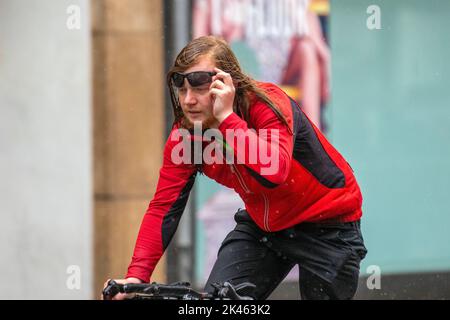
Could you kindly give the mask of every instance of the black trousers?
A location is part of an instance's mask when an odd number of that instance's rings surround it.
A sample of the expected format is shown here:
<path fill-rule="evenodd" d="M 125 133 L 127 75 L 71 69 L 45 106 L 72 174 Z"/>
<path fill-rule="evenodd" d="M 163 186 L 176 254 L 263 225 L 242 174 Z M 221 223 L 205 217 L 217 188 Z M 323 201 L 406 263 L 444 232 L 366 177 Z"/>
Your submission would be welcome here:
<path fill-rule="evenodd" d="M 260 301 L 268 297 L 297 263 L 299 267 L 299 288 L 302 299 L 351 299 L 355 295 L 358 282 L 360 263 L 367 253 L 361 232 L 359 221 L 347 223 L 302 223 L 294 227 L 277 232 L 268 233 L 260 229 L 253 221 L 245 210 L 239 210 L 235 215 L 236 227 L 227 236 L 222 243 L 218 253 L 218 257 L 204 289 L 209 292 L 214 291 L 212 283 L 228 281 L 233 284 L 238 284 L 244 282 L 251 282 L 257 286 L 253 296 Z"/>

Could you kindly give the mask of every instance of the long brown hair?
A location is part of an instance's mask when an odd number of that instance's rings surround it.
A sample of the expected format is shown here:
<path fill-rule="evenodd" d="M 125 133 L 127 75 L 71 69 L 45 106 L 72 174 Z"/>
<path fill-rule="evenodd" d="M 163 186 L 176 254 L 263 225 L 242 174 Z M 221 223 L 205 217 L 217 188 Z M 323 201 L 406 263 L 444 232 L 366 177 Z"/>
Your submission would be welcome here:
<path fill-rule="evenodd" d="M 167 74 L 167 84 L 169 88 L 175 118 L 174 123 L 181 123 L 184 116 L 177 96 L 172 83 L 172 75 L 177 72 L 183 72 L 198 62 L 201 57 L 206 56 L 210 56 L 218 68 L 230 74 L 235 86 L 234 112 L 246 121 L 249 121 L 250 98 L 255 97 L 263 102 L 270 107 L 277 116 L 287 127 L 290 134 L 292 132 L 285 117 L 270 99 L 264 91 L 258 87 L 255 80 L 244 74 L 236 57 L 227 43 L 223 40 L 214 36 L 203 36 L 193 40 L 185 47 L 181 51 L 176 58 L 174 64 Z"/>

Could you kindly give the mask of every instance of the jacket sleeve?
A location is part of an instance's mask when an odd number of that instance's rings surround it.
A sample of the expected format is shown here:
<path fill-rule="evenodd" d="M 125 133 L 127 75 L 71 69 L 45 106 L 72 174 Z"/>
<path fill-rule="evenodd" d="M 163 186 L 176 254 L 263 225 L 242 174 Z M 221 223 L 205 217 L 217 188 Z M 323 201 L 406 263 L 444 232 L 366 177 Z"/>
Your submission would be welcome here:
<path fill-rule="evenodd" d="M 175 164 L 172 158 L 172 151 L 175 143 L 171 139 L 173 131 L 165 146 L 163 163 L 160 173 L 156 192 L 148 207 L 141 224 L 136 243 L 132 259 L 127 272 L 126 278 L 135 277 L 140 279 L 145 282 L 149 282 L 154 269 L 170 242 L 178 226 L 182 214 L 185 208 L 190 192 L 195 180 L 196 172 L 195 166 L 183 163 L 179 164 Z"/>
<path fill-rule="evenodd" d="M 292 120 L 292 112 L 289 97 L 279 88 L 272 86 L 270 90 L 266 91 L 269 97 L 275 105 L 283 114 L 286 118 L 291 130 L 288 128 L 266 104 L 259 100 L 250 105 L 250 121 L 255 130 L 249 128 L 247 122 L 239 117 L 236 113 L 232 113 L 220 124 L 219 128 L 226 142 L 227 153 L 231 150 L 235 163 L 243 165 L 249 170 L 251 174 L 266 181 L 269 186 L 274 187 L 282 183 L 286 180 L 290 170 L 293 149 Z"/>

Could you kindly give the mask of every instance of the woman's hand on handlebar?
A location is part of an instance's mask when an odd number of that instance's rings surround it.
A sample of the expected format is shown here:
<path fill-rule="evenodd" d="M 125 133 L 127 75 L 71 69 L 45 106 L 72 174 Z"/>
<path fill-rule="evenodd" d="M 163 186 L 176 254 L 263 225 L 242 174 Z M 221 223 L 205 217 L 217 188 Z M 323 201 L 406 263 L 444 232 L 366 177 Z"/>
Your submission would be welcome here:
<path fill-rule="evenodd" d="M 144 282 L 137 278 L 128 278 L 124 279 L 113 279 L 114 281 L 119 284 L 131 284 L 129 283 L 136 284 L 142 283 Z M 112 300 L 124 300 L 131 297 L 133 295 L 127 294 L 119 293 L 113 297 Z M 112 279 L 108 279 L 104 284 L 103 290 L 104 289 L 108 286 L 109 281 L 112 280 Z M 102 301 L 103 299 L 103 294 L 101 297 Z"/>

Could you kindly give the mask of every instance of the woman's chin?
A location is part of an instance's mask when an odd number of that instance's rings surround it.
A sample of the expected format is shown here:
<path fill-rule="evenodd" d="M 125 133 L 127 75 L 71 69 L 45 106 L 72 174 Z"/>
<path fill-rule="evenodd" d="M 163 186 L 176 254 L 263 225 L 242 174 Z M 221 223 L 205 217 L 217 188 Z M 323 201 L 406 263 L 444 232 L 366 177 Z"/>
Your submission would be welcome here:
<path fill-rule="evenodd" d="M 195 126 L 193 125 L 201 127 L 202 129 L 215 128 L 217 120 L 215 118 L 195 117 L 186 117 L 187 122 L 189 127 L 192 128 Z"/>

